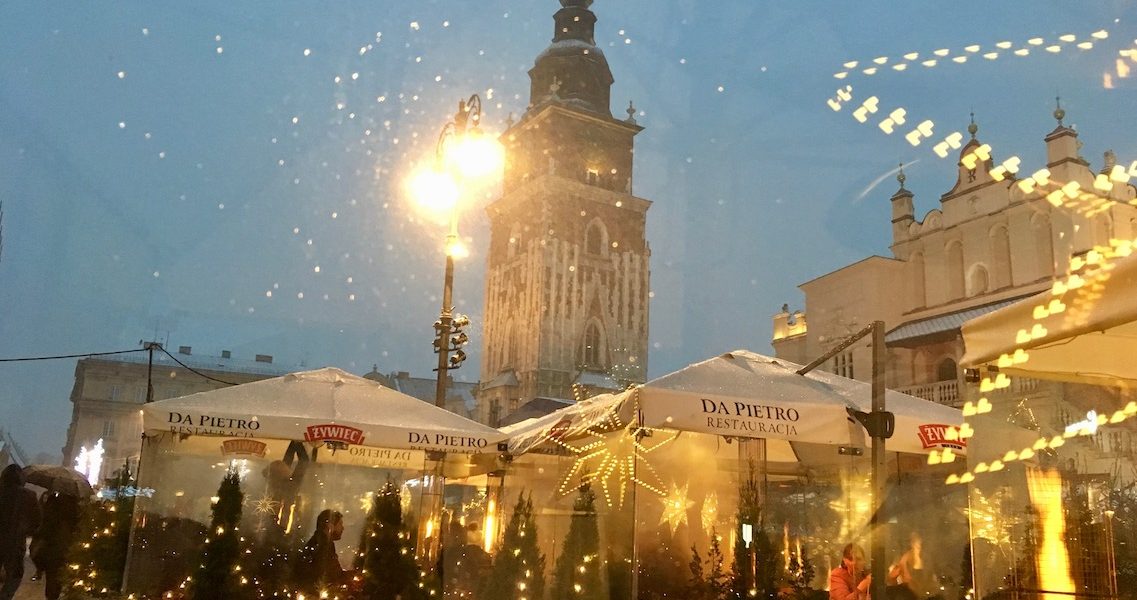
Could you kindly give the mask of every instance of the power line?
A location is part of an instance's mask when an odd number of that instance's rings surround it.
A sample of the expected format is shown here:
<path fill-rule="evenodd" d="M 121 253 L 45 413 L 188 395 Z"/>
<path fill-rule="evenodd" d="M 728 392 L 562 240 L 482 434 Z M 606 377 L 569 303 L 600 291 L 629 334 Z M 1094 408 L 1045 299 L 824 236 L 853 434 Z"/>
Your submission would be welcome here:
<path fill-rule="evenodd" d="M 107 352 L 96 352 L 77 354 L 31 357 L 9 358 L 0 359 L 0 362 L 19 362 L 79 358 L 123 354 L 146 351 L 144 349 L 127 350 Z"/>
<path fill-rule="evenodd" d="M 228 385 L 239 385 L 236 383 L 215 378 L 200 372 L 190 367 L 181 361 L 172 354 L 167 351 L 164 347 L 157 345 L 155 347 L 163 352 L 167 356 L 179 365 L 189 371 L 206 379 Z"/>

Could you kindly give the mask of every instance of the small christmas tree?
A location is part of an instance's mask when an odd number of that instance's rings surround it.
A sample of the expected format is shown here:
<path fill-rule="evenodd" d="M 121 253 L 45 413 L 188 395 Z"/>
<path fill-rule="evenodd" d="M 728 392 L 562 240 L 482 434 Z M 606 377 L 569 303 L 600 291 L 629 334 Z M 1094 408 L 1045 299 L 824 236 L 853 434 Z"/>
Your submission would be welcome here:
<path fill-rule="evenodd" d="M 67 570 L 67 581 L 64 587 L 68 598 L 88 597 L 99 598 L 117 597 L 122 585 L 130 532 L 130 523 L 133 515 L 135 482 L 127 462 L 114 476 L 106 480 L 99 496 L 85 507 L 76 541 L 69 554 L 71 558 Z"/>
<path fill-rule="evenodd" d="M 248 580 L 241 570 L 243 540 L 239 526 L 244 496 L 242 491 L 239 472 L 231 467 L 224 476 L 217 493 L 217 501 L 212 505 L 210 525 L 198 568 L 191 582 L 190 597 L 196 600 L 223 598 L 240 598 L 249 595 Z"/>
<path fill-rule="evenodd" d="M 399 489 L 389 478 L 382 489 L 376 493 L 361 536 L 356 566 L 361 572 L 363 580 L 362 597 L 372 600 L 406 600 L 429 597 L 429 587 L 415 561 L 412 537 L 403 524 Z"/>
<path fill-rule="evenodd" d="M 543 600 L 545 579 L 544 580 L 545 558 L 538 545 L 536 525 L 533 516 L 531 493 L 527 499 L 522 492 L 519 497 L 510 520 L 506 528 L 503 541 L 494 561 L 490 575 L 480 597 L 497 600 Z"/>
<path fill-rule="evenodd" d="M 552 600 L 607 600 L 608 592 L 602 581 L 602 566 L 599 553 L 599 536 L 598 519 L 595 507 L 595 496 L 587 483 L 580 487 L 578 497 L 574 503 L 574 511 L 561 553 L 556 562 L 554 583 L 552 593 Z"/>
<path fill-rule="evenodd" d="M 812 591 L 811 586 L 815 573 L 814 565 L 808 556 L 808 548 L 803 544 L 797 552 L 791 553 L 788 565 L 790 593 L 788 597 L 791 600 L 809 600 Z"/>
<path fill-rule="evenodd" d="M 690 600 L 720 600 L 728 597 L 731 588 L 729 575 L 724 571 L 724 559 L 717 531 L 712 528 L 707 556 L 705 562 L 698 551 L 697 546 L 692 545 L 692 558 L 688 565 L 691 575 L 687 596 Z"/>
<path fill-rule="evenodd" d="M 736 519 L 734 557 L 730 579 L 730 598 L 740 599 L 759 598 L 774 600 L 778 597 L 777 576 L 779 571 L 778 556 L 764 528 L 762 516 L 761 495 L 752 463 L 747 478 L 740 486 L 738 508 Z"/>

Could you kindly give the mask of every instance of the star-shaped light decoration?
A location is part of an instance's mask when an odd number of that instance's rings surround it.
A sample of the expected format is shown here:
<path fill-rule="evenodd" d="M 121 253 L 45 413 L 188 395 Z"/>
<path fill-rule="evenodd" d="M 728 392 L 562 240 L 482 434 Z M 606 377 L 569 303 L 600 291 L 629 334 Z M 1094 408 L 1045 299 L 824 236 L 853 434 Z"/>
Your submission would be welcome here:
<path fill-rule="evenodd" d="M 710 532 L 714 527 L 717 522 L 719 513 L 719 504 L 717 492 L 712 491 L 704 499 L 701 511 L 701 522 L 704 530 Z"/>
<path fill-rule="evenodd" d="M 577 445 L 561 440 L 559 436 L 549 434 L 547 438 L 573 453 L 577 458 L 562 478 L 557 491 L 562 498 L 577 489 L 581 481 L 598 482 L 608 507 L 623 506 L 628 484 L 637 485 L 652 492 L 661 497 L 666 496 L 660 476 L 647 459 L 647 455 L 674 440 L 680 434 L 675 431 L 642 426 L 637 423 L 625 423 L 615 410 L 611 410 L 603 421 L 585 430 L 591 440 L 583 445 Z M 634 414 L 639 414 L 638 407 Z"/>
<path fill-rule="evenodd" d="M 281 507 L 281 502 L 266 494 L 253 501 L 253 508 L 255 513 L 261 515 L 275 515 Z"/>
<path fill-rule="evenodd" d="M 673 483 L 671 487 L 671 493 L 665 497 L 659 499 L 663 506 L 663 511 L 659 523 L 660 525 L 669 524 L 672 534 L 676 532 L 679 526 L 687 523 L 687 511 L 696 503 L 688 498 L 688 485 L 686 484 L 680 487 Z"/>
<path fill-rule="evenodd" d="M 375 495 L 375 492 L 367 492 L 359 497 L 360 508 L 365 514 L 369 514 L 373 508 Z"/>

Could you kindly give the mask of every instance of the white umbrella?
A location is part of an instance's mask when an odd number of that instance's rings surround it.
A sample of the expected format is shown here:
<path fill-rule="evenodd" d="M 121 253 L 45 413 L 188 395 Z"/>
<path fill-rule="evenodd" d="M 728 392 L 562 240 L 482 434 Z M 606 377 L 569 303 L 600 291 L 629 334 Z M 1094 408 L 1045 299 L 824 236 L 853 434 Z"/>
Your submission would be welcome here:
<path fill-rule="evenodd" d="M 501 432 L 371 381 L 334 368 L 324 368 L 146 404 L 143 408 L 144 429 L 147 433 L 168 432 L 185 435 L 225 436 L 231 438 L 264 438 L 378 447 L 435 450 L 456 453 L 494 452 L 498 441 L 505 438 Z"/>
<path fill-rule="evenodd" d="M 1031 377 L 1104 385 L 1116 385 L 1119 380 L 1137 381 L 1137 362 L 1132 359 L 1137 343 L 1137 255 L 1100 265 L 1095 271 L 1056 282 L 1050 290 L 966 322 L 961 329 L 967 353 L 960 361 L 965 365 L 996 364 L 1001 372 Z"/>
<path fill-rule="evenodd" d="M 614 420 L 627 423 L 638 415 L 646 427 L 717 434 L 730 437 L 767 439 L 769 460 L 790 462 L 795 454 L 787 443 L 864 447 L 870 443 L 863 429 L 850 417 L 849 409 L 867 411 L 871 408 L 871 385 L 817 371 L 798 376 L 799 365 L 744 350 L 737 350 L 687 367 L 621 393 L 598 396 L 541 417 L 502 430 L 510 436 L 509 449 L 515 454 L 524 452 L 549 439 L 571 439 L 591 430 L 611 428 Z M 945 447 L 960 449 L 959 441 L 947 439 L 947 429 L 963 424 L 961 411 L 890 390 L 886 395 L 887 408 L 897 416 L 895 434 L 888 442 L 889 451 L 926 453 Z"/>

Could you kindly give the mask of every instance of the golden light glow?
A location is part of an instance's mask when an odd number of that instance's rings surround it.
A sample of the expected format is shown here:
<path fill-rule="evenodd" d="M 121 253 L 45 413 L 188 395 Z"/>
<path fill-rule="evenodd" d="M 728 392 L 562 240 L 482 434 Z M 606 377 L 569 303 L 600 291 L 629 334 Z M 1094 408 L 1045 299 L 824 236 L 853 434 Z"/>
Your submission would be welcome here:
<path fill-rule="evenodd" d="M 483 548 L 488 553 L 492 553 L 496 536 L 496 502 L 492 497 L 488 501 L 485 515 Z M 524 530 L 520 533 L 524 536 Z"/>
<path fill-rule="evenodd" d="M 455 138 L 445 149 L 445 163 L 447 167 L 455 170 L 464 177 L 471 178 L 483 177 L 500 171 L 504 163 L 504 154 L 501 146 L 494 137 L 477 131 L 472 131 Z"/>
<path fill-rule="evenodd" d="M 426 169 L 418 172 L 411 177 L 409 184 L 409 190 L 412 196 L 419 205 L 427 211 L 438 216 L 449 215 L 457 205 L 460 193 L 457 184 L 453 178 L 447 174 L 433 169 Z"/>
<path fill-rule="evenodd" d="M 701 511 L 701 522 L 704 530 L 710 532 L 715 526 L 717 522 L 719 513 L 719 503 L 716 491 L 711 491 L 704 499 Z"/>
<path fill-rule="evenodd" d="M 1028 469 L 1026 474 L 1031 501 L 1037 512 L 1041 531 L 1041 537 L 1037 559 L 1037 570 L 1039 578 L 1039 588 L 1048 592 L 1065 593 L 1072 594 L 1075 590 L 1075 585 L 1070 575 L 1070 565 L 1065 543 L 1065 520 L 1062 502 L 1062 482 L 1061 477 L 1056 470 Z"/>
<path fill-rule="evenodd" d="M 469 256 L 469 250 L 462 240 L 456 236 L 449 236 L 446 242 L 445 254 L 454 258 L 465 258 Z"/>
<path fill-rule="evenodd" d="M 659 499 L 663 506 L 663 511 L 659 522 L 660 526 L 667 523 L 673 535 L 679 526 L 687 523 L 687 511 L 696 503 L 688 499 L 688 483 L 680 487 L 672 483 L 670 495 Z"/>
<path fill-rule="evenodd" d="M 660 476 L 648 460 L 647 455 L 677 438 L 680 432 L 639 426 L 636 422 L 625 424 L 619 415 L 613 410 L 607 416 L 604 422 L 586 431 L 592 440 L 581 447 L 552 436 L 546 438 L 575 454 L 577 458 L 561 479 L 557 492 L 562 497 L 577 489 L 580 482 L 599 482 L 608 507 L 623 506 L 627 485 L 637 485 L 652 492 L 661 497 L 666 496 Z M 636 411 L 638 415 L 638 396 Z"/>

